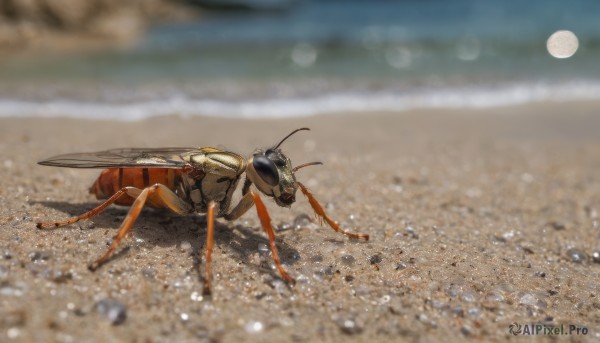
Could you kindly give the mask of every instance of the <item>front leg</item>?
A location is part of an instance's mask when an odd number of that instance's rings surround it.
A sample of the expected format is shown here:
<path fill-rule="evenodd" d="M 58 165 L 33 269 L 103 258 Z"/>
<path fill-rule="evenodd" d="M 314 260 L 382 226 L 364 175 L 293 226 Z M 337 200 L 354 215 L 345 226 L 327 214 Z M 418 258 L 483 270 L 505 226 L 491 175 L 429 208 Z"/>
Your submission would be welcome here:
<path fill-rule="evenodd" d="M 354 239 L 361 239 L 367 241 L 369 240 L 369 235 L 360 233 L 352 233 L 344 230 L 334 221 L 327 215 L 320 204 L 302 183 L 298 182 L 298 185 L 302 192 L 308 199 L 311 206 L 317 215 L 318 216 L 326 221 L 332 229 Z"/>
<path fill-rule="evenodd" d="M 278 254 L 278 251 L 275 244 L 275 238 L 274 231 L 271 225 L 271 220 L 267 210 L 264 204 L 257 193 L 255 193 L 244 186 L 246 193 L 235 207 L 235 208 L 223 217 L 227 220 L 234 220 L 238 218 L 248 211 L 252 206 L 256 204 L 257 213 L 263 228 L 267 234 L 269 241 L 272 254 L 277 268 L 283 280 L 289 283 L 294 283 L 295 281 L 292 277 L 288 275 L 281 264 Z"/>
<path fill-rule="evenodd" d="M 256 205 L 257 213 L 264 230 L 267 234 L 269 239 L 270 247 L 277 268 L 282 278 L 287 282 L 293 284 L 296 282 L 291 276 L 289 276 L 281 264 L 278 253 L 275 243 L 275 238 L 274 231 L 271 225 L 271 219 L 265 206 L 260 197 L 257 193 L 250 191 L 249 193 L 253 198 Z"/>

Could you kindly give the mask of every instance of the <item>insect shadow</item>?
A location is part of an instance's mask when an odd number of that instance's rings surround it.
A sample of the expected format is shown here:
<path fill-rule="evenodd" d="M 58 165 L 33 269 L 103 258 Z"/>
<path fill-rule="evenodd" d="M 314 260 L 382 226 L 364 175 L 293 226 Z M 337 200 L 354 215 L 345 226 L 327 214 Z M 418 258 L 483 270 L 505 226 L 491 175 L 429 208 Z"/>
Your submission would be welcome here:
<path fill-rule="evenodd" d="M 191 243 L 194 260 L 194 269 L 202 268 L 202 262 L 205 258 L 204 251 L 206 240 L 206 216 L 197 214 L 182 216 L 160 209 L 144 208 L 133 229 L 135 236 L 142 239 L 148 244 L 164 247 L 175 247 L 185 240 Z M 215 224 L 215 236 L 216 246 L 225 249 L 239 261 L 248 261 L 250 256 L 257 252 L 260 243 L 269 245 L 268 239 L 262 235 L 262 229 L 244 226 L 239 224 L 225 224 L 217 220 Z M 128 213 L 129 208 L 109 207 L 93 219 L 94 226 L 105 228 L 114 228 L 115 234 L 124 218 Z M 70 202 L 54 201 L 32 201 L 31 204 L 39 204 L 62 212 L 69 216 L 77 215 L 93 209 L 98 204 L 92 202 L 75 204 Z M 278 237 L 277 244 L 280 259 L 286 264 L 291 265 L 301 258 L 298 251 Z M 130 246 L 124 244 L 109 260 L 113 261 L 127 256 Z M 279 274 L 274 270 L 254 264 L 246 264 L 250 267 L 258 269 L 262 272 L 266 271 L 275 278 L 279 278 Z M 71 225 L 73 227 L 81 227 L 85 220 Z M 45 230 L 68 230 L 68 227 Z M 272 257 L 267 257 L 268 263 L 272 263 Z M 112 235 L 105 238 L 112 239 Z"/>

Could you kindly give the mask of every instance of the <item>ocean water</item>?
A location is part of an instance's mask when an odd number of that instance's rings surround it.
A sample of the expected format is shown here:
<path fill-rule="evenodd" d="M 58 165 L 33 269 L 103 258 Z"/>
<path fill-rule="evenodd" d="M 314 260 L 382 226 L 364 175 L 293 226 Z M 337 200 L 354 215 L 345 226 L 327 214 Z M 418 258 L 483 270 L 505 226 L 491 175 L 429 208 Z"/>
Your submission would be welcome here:
<path fill-rule="evenodd" d="M 503 1 L 481 0 L 298 0 L 284 10 L 257 12 L 208 12 L 195 22 L 156 26 L 140 41 L 129 46 L 70 56 L 32 56 L 0 60 L 0 116 L 57 116 L 133 120 L 160 115 L 202 115 L 236 117 L 281 117 L 311 115 L 335 112 L 403 111 L 415 108 L 493 107 L 544 101 L 600 100 L 600 2 L 593 0 L 562 1 L 558 0 Z M 547 38 L 557 30 L 570 30 L 578 36 L 579 48 L 571 58 L 556 59 L 546 49 Z"/>

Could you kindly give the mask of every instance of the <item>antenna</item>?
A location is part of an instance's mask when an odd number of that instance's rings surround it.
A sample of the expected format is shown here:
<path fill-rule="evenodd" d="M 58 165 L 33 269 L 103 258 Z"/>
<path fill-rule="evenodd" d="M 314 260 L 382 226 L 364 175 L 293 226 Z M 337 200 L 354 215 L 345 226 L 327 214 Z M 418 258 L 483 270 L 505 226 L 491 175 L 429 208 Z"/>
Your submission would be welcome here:
<path fill-rule="evenodd" d="M 309 166 L 318 165 L 322 165 L 323 163 L 318 161 L 316 162 L 311 162 L 302 164 L 292 169 L 292 172 L 295 172 L 300 169 Z"/>
<path fill-rule="evenodd" d="M 305 127 L 301 128 L 300 128 L 293 131 L 285 137 L 274 147 L 271 149 L 276 149 L 286 140 L 291 136 L 297 132 L 306 130 L 306 131 L 310 130 L 309 128 Z"/>

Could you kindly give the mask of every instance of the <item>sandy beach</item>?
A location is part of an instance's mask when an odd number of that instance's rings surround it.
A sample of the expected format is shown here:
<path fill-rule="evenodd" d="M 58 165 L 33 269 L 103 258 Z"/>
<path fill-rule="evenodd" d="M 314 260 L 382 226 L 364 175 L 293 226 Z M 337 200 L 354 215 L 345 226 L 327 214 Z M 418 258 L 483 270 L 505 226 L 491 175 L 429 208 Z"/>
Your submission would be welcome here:
<path fill-rule="evenodd" d="M 600 163 L 600 103 L 577 102 L 463 110 L 417 110 L 400 113 L 352 113 L 277 120 L 161 117 L 137 122 L 96 121 L 92 120 L 0 118 L 0 342 L 309 342 L 374 341 L 457 342 L 469 339 L 490 342 L 533 338 L 545 342 L 549 336 L 515 337 L 508 331 L 511 323 L 580 328 L 579 335 L 558 337 L 557 341 L 595 341 L 600 339 Z M 218 221 L 213 262 L 213 295 L 211 299 L 201 297 L 203 264 L 197 253 L 204 251 L 206 234 L 204 217 L 178 215 L 145 209 L 117 256 L 93 274 L 85 266 L 102 254 L 128 210 L 113 206 L 93 220 L 47 231 L 34 228 L 37 221 L 59 220 L 85 212 L 99 203 L 86 191 L 100 171 L 42 167 L 35 162 L 57 154 L 122 147 L 215 146 L 249 156 L 255 148 L 273 145 L 290 131 L 303 126 L 312 128 L 288 140 L 283 147 L 295 164 L 321 160 L 325 165 L 301 170 L 297 176 L 323 204 L 329 215 L 349 230 L 370 234 L 370 242 L 355 242 L 314 221 L 312 211 L 301 193 L 289 211 L 265 199 L 275 227 L 281 259 L 298 284 L 287 288 L 278 275 L 254 209 L 235 222 Z"/>

